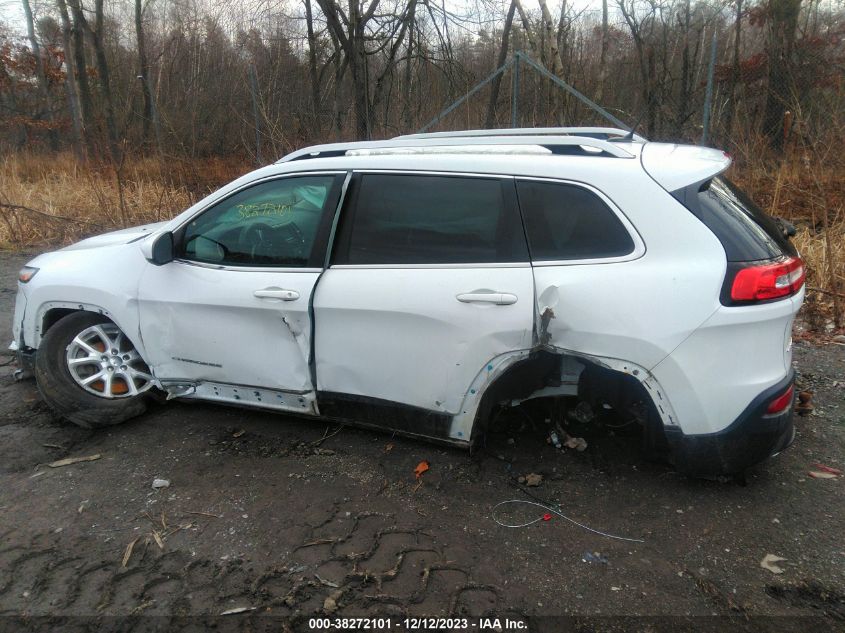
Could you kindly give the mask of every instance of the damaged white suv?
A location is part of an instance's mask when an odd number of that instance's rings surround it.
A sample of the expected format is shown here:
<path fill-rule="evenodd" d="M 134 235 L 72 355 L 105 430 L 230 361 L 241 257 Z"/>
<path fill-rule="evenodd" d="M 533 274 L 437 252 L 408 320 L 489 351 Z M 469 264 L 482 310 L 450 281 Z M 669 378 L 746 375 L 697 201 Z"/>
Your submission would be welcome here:
<path fill-rule="evenodd" d="M 21 271 L 12 342 L 24 368 L 34 372 L 45 401 L 70 421 L 90 428 L 114 424 L 144 412 L 151 389 L 184 399 L 200 399 L 345 420 L 468 446 L 481 434 L 495 410 L 532 398 L 573 397 L 620 410 L 636 410 L 652 446 L 669 451 L 680 469 L 699 474 L 736 473 L 786 447 L 792 440 L 791 326 L 803 299 L 804 268 L 782 227 L 759 210 L 723 176 L 731 157 L 714 149 L 650 142 L 621 130 L 602 128 L 553 128 L 416 135 L 385 141 L 322 145 L 299 150 L 220 189 L 169 222 L 105 234 L 35 258 Z"/>

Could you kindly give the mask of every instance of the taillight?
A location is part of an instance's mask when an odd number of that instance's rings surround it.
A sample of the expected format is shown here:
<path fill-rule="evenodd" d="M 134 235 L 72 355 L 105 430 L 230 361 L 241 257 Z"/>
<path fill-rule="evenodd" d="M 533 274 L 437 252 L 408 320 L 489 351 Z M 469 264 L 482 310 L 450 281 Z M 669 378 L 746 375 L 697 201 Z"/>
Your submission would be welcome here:
<path fill-rule="evenodd" d="M 768 405 L 766 413 L 769 414 L 777 414 L 782 412 L 788 408 L 792 403 L 794 391 L 794 386 L 791 385 L 784 393 L 776 398 Z"/>
<path fill-rule="evenodd" d="M 786 297 L 798 292 L 804 283 L 805 277 L 805 270 L 802 260 L 797 257 L 791 257 L 777 262 L 750 266 L 740 269 L 736 274 L 732 284 L 730 297 L 734 301 L 762 301 Z"/>

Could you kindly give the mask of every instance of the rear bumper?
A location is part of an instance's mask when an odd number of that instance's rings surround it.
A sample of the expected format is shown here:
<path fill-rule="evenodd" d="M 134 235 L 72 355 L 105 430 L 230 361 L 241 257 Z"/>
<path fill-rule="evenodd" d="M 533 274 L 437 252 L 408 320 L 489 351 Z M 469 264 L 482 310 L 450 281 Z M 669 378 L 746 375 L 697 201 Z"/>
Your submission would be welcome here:
<path fill-rule="evenodd" d="M 781 414 L 767 415 L 766 410 L 772 399 L 781 394 L 794 382 L 794 371 L 790 370 L 789 374 L 781 381 L 759 394 L 729 426 L 715 433 L 686 435 L 678 429 L 664 428 L 676 468 L 682 472 L 698 475 L 723 475 L 736 474 L 787 448 L 794 438 L 793 409 L 792 403 Z"/>

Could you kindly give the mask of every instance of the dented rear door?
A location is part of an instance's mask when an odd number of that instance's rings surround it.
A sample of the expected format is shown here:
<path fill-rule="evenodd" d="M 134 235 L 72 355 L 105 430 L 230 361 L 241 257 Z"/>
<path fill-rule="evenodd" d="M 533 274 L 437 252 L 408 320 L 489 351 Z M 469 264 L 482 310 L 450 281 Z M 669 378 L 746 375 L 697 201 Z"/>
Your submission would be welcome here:
<path fill-rule="evenodd" d="M 139 291 L 141 332 L 153 371 L 161 382 L 197 384 L 207 382 L 260 387 L 303 394 L 313 391 L 309 362 L 311 343 L 310 298 L 322 270 L 328 238 L 344 178 L 344 173 L 318 173 L 265 180 L 244 188 L 193 217 L 175 233 L 177 260 L 163 266 L 150 266 L 142 278 Z"/>
<path fill-rule="evenodd" d="M 354 174 L 340 222 L 331 266 L 321 279 L 314 298 L 315 360 L 321 412 L 335 401 L 344 403 L 338 413 L 349 416 L 353 405 L 356 417 L 362 421 L 425 436 L 446 437 L 475 379 L 493 369 L 490 363 L 501 356 L 531 347 L 533 312 L 533 279 L 511 177 L 427 172 L 372 171 Z M 465 441 L 470 438 L 460 431 L 450 439 Z"/>

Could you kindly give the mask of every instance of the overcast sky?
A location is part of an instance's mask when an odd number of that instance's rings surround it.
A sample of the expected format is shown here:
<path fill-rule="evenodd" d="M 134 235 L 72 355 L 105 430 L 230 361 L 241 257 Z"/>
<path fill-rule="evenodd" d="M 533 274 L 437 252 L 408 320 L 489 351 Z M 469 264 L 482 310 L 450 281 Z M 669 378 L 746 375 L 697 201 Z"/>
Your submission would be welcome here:
<path fill-rule="evenodd" d="M 25 34 L 25 18 L 20 0 L 0 0 L 0 21 L 1 21 L 21 34 Z M 446 0 L 447 10 L 458 14 L 477 13 L 475 0 Z M 600 13 L 601 9 L 601 0 L 569 0 L 568 4 L 576 12 L 586 11 Z M 55 5 L 52 1 L 42 0 L 30 0 L 32 5 L 36 20 L 46 13 L 52 13 L 52 9 Z M 559 11 L 561 3 L 557 0 L 553 0 L 549 3 L 551 11 L 555 14 L 554 7 Z M 252 0 L 243 0 L 243 4 L 247 6 L 253 5 L 258 6 L 265 3 Z M 212 7 L 219 7 L 222 3 L 209 1 L 209 10 L 213 11 Z M 533 2 L 529 0 L 523 0 L 526 9 L 533 8 Z M 294 10 L 296 0 L 288 0 L 287 4 Z M 106 1 L 106 11 L 111 3 Z"/>

